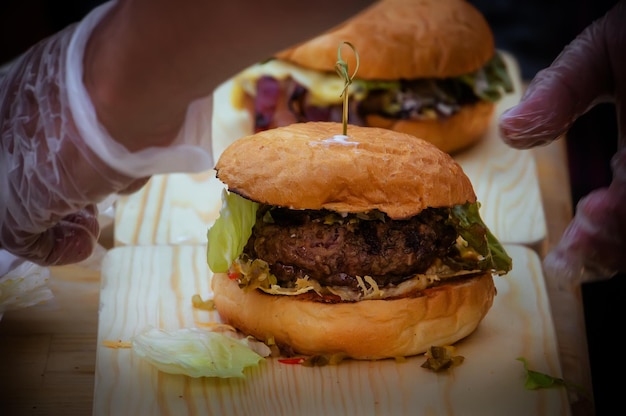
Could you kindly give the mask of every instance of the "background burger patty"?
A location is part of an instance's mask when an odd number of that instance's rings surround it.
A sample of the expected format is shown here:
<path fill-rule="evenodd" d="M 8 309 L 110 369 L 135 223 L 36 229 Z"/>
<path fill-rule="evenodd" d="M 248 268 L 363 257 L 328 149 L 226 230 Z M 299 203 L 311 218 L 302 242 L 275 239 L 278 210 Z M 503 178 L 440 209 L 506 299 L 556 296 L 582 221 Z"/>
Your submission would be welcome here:
<path fill-rule="evenodd" d="M 357 282 L 355 276 L 371 276 L 380 285 L 400 282 L 417 273 L 424 272 L 436 258 L 443 257 L 453 248 L 457 235 L 455 229 L 444 221 L 448 215 L 446 209 L 429 209 L 408 220 L 365 220 L 324 223 L 332 215 L 329 211 L 297 211 L 275 207 L 271 212 L 273 223 L 262 220 L 268 210 L 260 208 L 252 235 L 244 251 L 252 258 L 259 258 L 266 261 L 282 286 L 287 286 L 298 277 L 308 276 L 317 280 L 323 285 L 356 286 Z"/>

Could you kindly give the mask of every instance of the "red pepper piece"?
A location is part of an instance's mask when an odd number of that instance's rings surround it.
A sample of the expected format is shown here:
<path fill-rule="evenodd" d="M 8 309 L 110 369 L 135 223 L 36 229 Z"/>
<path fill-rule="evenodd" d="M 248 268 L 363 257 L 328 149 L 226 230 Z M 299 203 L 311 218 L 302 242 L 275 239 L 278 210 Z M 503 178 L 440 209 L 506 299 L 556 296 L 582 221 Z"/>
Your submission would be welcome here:
<path fill-rule="evenodd" d="M 282 359 L 278 359 L 278 362 L 285 364 L 302 364 L 305 360 L 306 359 L 301 357 L 298 357 L 294 358 L 290 358 Z"/>

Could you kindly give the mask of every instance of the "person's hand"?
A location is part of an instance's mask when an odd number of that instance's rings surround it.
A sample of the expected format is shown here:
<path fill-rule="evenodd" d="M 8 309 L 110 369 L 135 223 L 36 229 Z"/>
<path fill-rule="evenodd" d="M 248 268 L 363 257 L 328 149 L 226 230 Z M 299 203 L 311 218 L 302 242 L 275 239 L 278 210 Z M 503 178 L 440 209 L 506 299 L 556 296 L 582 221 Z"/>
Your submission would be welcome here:
<path fill-rule="evenodd" d="M 129 192 L 138 188 L 154 173 L 195 172 L 212 168 L 211 141 L 211 92 L 231 75 L 277 51 L 314 36 L 345 20 L 373 2 L 369 0 L 334 1 L 320 0 L 314 3 L 295 3 L 289 0 L 212 2 L 204 0 L 120 0 L 104 4 L 91 13 L 77 26 L 71 26 L 30 49 L 0 82 L 0 249 L 42 265 L 73 263 L 88 257 L 96 244 L 99 231 L 96 204 L 111 194 Z"/>
<path fill-rule="evenodd" d="M 584 281 L 608 278 L 621 271 L 626 271 L 626 177 L 626 27 L 626 1 L 621 1 L 603 17 L 584 30 L 557 58 L 550 67 L 539 72 L 530 84 L 520 103 L 503 114 L 500 120 L 500 131 L 505 142 L 514 147 L 523 149 L 548 143 L 564 134 L 579 116 L 598 103 L 612 100 L 616 106 L 619 131 L 619 138 L 598 136 L 597 140 L 618 140 L 618 153 L 612 158 L 613 182 L 608 188 L 596 190 L 581 200 L 577 206 L 575 216 L 556 247 L 546 258 L 544 265 L 563 278 L 564 284 L 575 285 Z"/>
<path fill-rule="evenodd" d="M 531 82 L 520 103 L 502 115 L 499 122 L 500 131 L 504 141 L 514 147 L 524 149 L 548 143 L 562 136 L 582 114 L 600 102 L 613 101 L 616 105 L 619 137 L 597 137 L 597 140 L 618 140 L 618 151 L 612 160 L 613 180 L 608 188 L 598 189 L 579 201 L 574 217 L 555 248 L 550 251 L 543 262 L 545 277 L 558 343 L 564 379 L 583 387 L 583 391 L 569 390 L 573 414 L 582 415 L 593 414 L 593 388 L 586 337 L 585 320 L 582 302 L 581 282 L 610 278 L 620 271 L 626 271 L 626 56 L 626 1 L 622 0 L 602 18 L 592 24 L 570 43 L 549 67 L 539 72 Z"/>
<path fill-rule="evenodd" d="M 145 183 L 147 178 L 138 179 L 120 173 L 108 166 L 90 147 L 78 131 L 71 114 L 63 71 L 67 48 L 73 28 L 56 36 L 53 41 L 39 44 L 13 66 L 0 85 L 0 108 L 3 118 L 0 127 L 0 178 L 0 194 L 0 247 L 22 258 L 44 265 L 50 265 L 79 262 L 89 256 L 96 244 L 99 232 L 96 203 L 112 193 L 132 192 Z M 31 68 L 42 68 L 38 72 Z"/>
<path fill-rule="evenodd" d="M 220 84 L 246 67 L 265 60 L 281 50 L 313 37 L 353 16 L 375 0 L 317 0 L 313 2 L 295 2 L 291 0 L 271 0 L 262 2 L 246 0 L 211 1 L 203 0 L 120 0 L 105 20 L 100 24 L 87 45 L 85 56 L 85 84 L 93 99 L 99 118 L 114 138 L 132 151 L 136 145 L 136 137 L 149 135 L 155 142 L 169 139 L 180 128 L 189 102 L 209 94 Z"/>
<path fill-rule="evenodd" d="M 0 82 L 0 248 L 16 256 L 40 265 L 57 265 L 78 262 L 88 257 L 96 246 L 99 232 L 97 203 L 114 194 L 131 193 L 144 185 L 151 174 L 178 169 L 198 170 L 210 168 L 212 161 L 208 152 L 195 149 L 180 149 L 178 145 L 171 149 L 155 149 L 149 140 L 139 141 L 134 154 L 113 140 L 98 122 L 89 97 L 82 85 L 82 47 L 72 46 L 72 42 L 88 36 L 92 26 L 82 25 L 70 27 L 35 46 L 13 63 Z M 173 135 L 170 141 L 185 143 L 185 137 Z M 178 163 L 166 163 L 168 158 L 178 159 Z"/>

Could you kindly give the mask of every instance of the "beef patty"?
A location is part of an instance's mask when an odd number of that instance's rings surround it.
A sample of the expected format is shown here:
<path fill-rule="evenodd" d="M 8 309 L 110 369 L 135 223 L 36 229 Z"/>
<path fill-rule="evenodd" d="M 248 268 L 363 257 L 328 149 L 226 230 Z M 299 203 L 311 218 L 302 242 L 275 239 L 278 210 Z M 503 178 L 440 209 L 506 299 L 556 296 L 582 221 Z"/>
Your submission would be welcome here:
<path fill-rule="evenodd" d="M 344 217 L 330 211 L 299 210 L 262 206 L 257 213 L 257 220 L 244 251 L 250 258 L 259 258 L 265 260 L 281 286 L 287 287 L 298 278 L 308 276 L 326 285 L 358 287 L 356 276 L 371 276 L 381 286 L 398 283 L 428 269 L 436 258 L 442 258 L 453 249 L 457 234 L 453 226 L 447 223 L 448 209 L 428 209 L 409 219 L 403 220 L 392 220 L 384 214 L 370 215 L 368 219 L 363 219 L 362 215 L 350 214 Z"/>

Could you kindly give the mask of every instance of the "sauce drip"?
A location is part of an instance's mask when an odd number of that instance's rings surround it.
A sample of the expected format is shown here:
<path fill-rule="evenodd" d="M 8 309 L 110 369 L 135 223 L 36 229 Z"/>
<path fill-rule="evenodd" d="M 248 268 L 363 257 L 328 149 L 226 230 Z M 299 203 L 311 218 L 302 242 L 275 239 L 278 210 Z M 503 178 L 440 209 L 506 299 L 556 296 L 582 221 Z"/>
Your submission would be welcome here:
<path fill-rule="evenodd" d="M 337 144 L 337 145 L 352 146 L 358 146 L 359 142 L 349 141 L 350 136 L 339 134 L 341 135 L 334 135 L 333 137 L 319 141 L 315 142 L 310 142 L 310 145 L 322 145 L 326 147 Z"/>

